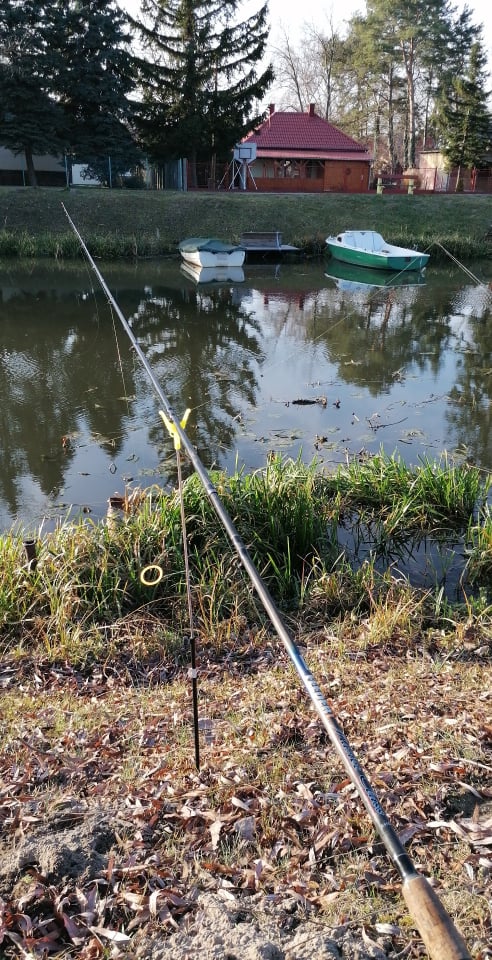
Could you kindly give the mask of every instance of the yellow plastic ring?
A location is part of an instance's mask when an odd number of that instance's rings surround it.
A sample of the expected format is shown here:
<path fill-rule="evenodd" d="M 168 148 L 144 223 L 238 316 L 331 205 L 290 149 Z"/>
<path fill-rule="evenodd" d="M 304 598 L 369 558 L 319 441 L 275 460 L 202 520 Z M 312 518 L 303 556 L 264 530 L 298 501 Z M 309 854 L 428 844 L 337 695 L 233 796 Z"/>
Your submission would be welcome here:
<path fill-rule="evenodd" d="M 163 576 L 163 570 L 161 566 L 157 564 L 149 564 L 141 570 L 140 577 L 141 582 L 146 586 L 152 587 L 160 583 Z M 157 571 L 153 576 L 149 576 L 153 571 Z"/>

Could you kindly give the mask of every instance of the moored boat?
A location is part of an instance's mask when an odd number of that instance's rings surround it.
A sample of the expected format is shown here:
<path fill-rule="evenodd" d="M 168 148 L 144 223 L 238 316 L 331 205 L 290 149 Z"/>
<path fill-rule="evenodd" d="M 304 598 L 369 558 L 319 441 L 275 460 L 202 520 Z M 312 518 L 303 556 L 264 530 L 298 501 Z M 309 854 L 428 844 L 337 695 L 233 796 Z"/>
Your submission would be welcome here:
<path fill-rule="evenodd" d="M 244 264 L 245 250 L 236 245 L 230 244 L 213 237 L 193 237 L 182 240 L 179 244 L 179 250 L 184 261 L 199 267 L 240 267 Z"/>
<path fill-rule="evenodd" d="M 379 269 L 399 271 L 416 271 L 423 270 L 429 261 L 429 254 L 414 250 L 393 245 L 386 243 L 381 234 L 370 230 L 349 230 L 327 238 L 326 243 L 332 257 L 345 263 Z"/>

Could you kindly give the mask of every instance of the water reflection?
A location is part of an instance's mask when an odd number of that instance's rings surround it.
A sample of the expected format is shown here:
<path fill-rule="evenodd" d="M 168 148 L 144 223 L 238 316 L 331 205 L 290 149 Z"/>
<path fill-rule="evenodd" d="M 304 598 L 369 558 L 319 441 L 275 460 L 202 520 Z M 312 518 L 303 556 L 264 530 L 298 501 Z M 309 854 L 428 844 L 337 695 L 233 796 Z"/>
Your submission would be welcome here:
<path fill-rule="evenodd" d="M 180 268 L 182 274 L 196 283 L 203 284 L 231 282 L 236 283 L 244 282 L 245 277 L 243 267 L 204 267 L 184 262 Z"/>
<path fill-rule="evenodd" d="M 437 379 L 449 338 L 449 301 L 439 306 L 437 298 L 448 298 L 441 288 L 433 290 L 432 301 L 420 284 L 382 287 L 370 286 L 364 291 L 336 287 L 335 303 L 338 323 L 327 330 L 326 342 L 327 352 L 332 362 L 337 365 L 340 378 L 348 383 L 364 387 L 375 397 L 390 392 L 393 384 L 410 375 L 424 377 L 428 371 Z M 352 317 L 352 323 L 343 322 L 349 313 Z M 434 311 L 434 322 L 429 322 L 429 315 Z"/>
<path fill-rule="evenodd" d="M 270 449 L 333 464 L 355 454 L 398 450 L 408 462 L 416 463 L 420 454 L 459 448 L 487 470 L 491 466 L 490 405 L 492 394 L 492 356 L 490 263 L 481 264 L 482 286 L 455 268 L 430 268 L 416 283 L 375 284 L 377 278 L 335 277 L 331 263 L 245 266 L 243 277 L 203 281 L 185 275 L 176 261 L 103 266 L 104 275 L 176 413 L 192 408 L 188 431 L 205 464 L 235 469 L 236 459 L 250 470 L 263 465 Z M 17 519 L 37 525 L 42 517 L 63 515 L 71 505 L 104 515 L 108 496 L 120 489 L 173 479 L 174 452 L 158 414 L 158 403 L 129 341 L 85 264 L 2 264 L 0 284 L 0 376 L 1 406 L 0 523 L 4 529 Z"/>
<path fill-rule="evenodd" d="M 365 293 L 370 292 L 367 288 L 389 289 L 404 286 L 409 288 L 425 284 L 426 280 L 425 271 L 405 271 L 395 272 L 358 266 L 330 259 L 326 271 L 326 276 L 334 281 L 339 289 L 354 293 L 360 292 Z"/>
<path fill-rule="evenodd" d="M 228 449 L 233 444 L 236 430 L 235 415 L 244 404 L 254 406 L 258 390 L 257 367 L 263 358 L 258 318 L 242 305 L 241 298 L 232 283 L 223 283 L 203 288 L 185 286 L 179 290 L 157 286 L 150 288 L 131 319 L 132 330 L 147 357 L 173 408 L 178 412 L 185 406 L 193 409 L 195 424 L 199 419 L 199 433 L 194 436 L 192 426 L 188 431 L 197 444 L 200 457 L 208 467 L 215 461 L 215 450 Z M 162 429 L 159 423 L 149 430 L 150 441 L 158 447 L 162 446 Z"/>
<path fill-rule="evenodd" d="M 467 457 L 488 468 L 492 465 L 492 323 L 492 293 L 490 288 L 474 287 L 464 296 L 460 290 L 454 300 L 454 313 L 451 319 L 451 326 L 454 334 L 457 352 L 455 381 L 450 391 L 450 402 L 446 411 L 447 430 L 455 445 L 461 445 L 464 453 Z"/>
<path fill-rule="evenodd" d="M 106 442 L 112 458 L 119 454 L 124 446 L 125 422 L 129 415 L 130 402 L 122 396 L 122 378 L 104 298 L 98 293 L 88 297 L 79 291 L 55 286 L 29 289 L 3 288 L 0 310 L 2 341 L 0 357 L 1 429 L 3 456 L 0 478 L 0 493 L 12 517 L 30 513 L 30 499 L 51 501 L 60 495 L 67 475 L 76 468 L 77 451 L 92 437 L 100 438 L 102 448 Z M 127 353 L 122 362 L 125 381 L 133 394 L 133 361 Z"/>

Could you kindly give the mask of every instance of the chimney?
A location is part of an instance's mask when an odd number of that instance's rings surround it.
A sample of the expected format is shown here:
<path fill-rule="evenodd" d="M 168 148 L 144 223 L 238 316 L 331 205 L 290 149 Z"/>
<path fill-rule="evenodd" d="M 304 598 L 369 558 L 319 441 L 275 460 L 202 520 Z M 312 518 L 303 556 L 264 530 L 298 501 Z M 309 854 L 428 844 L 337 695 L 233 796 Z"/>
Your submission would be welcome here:
<path fill-rule="evenodd" d="M 310 117 L 314 117 L 315 115 L 315 105 L 314 103 L 310 103 L 309 108 L 309 115 Z"/>
<path fill-rule="evenodd" d="M 272 116 L 272 115 L 275 111 L 275 104 L 271 103 L 269 105 L 269 115 Z"/>

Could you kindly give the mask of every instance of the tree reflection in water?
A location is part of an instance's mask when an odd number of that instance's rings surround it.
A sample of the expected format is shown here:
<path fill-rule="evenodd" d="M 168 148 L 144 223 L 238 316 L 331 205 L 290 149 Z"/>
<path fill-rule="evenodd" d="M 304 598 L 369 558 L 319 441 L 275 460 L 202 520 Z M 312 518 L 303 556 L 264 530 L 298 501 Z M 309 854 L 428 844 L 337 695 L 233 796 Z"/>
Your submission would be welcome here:
<path fill-rule="evenodd" d="M 244 282 L 198 285 L 181 274 L 178 262 L 104 266 L 102 272 L 176 413 L 192 408 L 187 430 L 205 464 L 232 469 L 243 461 L 247 470 L 262 466 L 270 450 L 310 460 L 315 456 L 329 468 L 349 456 L 395 449 L 409 462 L 417 463 L 420 453 L 438 456 L 443 449 L 460 449 L 488 470 L 491 464 L 490 417 L 492 382 L 491 295 L 486 287 L 478 288 L 456 269 L 428 268 L 424 284 L 385 287 L 340 282 L 340 278 L 327 276 L 327 263 L 246 266 Z M 16 519 L 37 522 L 45 515 L 64 515 L 67 505 L 89 506 L 95 516 L 104 516 L 108 496 L 129 486 L 174 481 L 174 450 L 158 416 L 158 402 L 130 342 L 87 267 L 80 264 L 41 264 L 3 264 L 0 292 L 0 377 L 1 405 L 0 520 L 4 529 Z"/>

